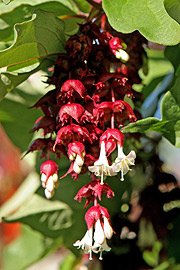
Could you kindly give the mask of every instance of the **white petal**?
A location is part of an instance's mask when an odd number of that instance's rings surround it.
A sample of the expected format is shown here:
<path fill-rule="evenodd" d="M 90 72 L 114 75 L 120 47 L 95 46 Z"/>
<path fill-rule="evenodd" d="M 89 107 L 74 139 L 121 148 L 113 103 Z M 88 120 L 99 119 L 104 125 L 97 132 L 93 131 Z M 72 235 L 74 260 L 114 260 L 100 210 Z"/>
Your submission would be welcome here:
<path fill-rule="evenodd" d="M 54 189 L 55 188 L 53 178 L 54 177 L 50 176 L 47 181 L 46 185 L 46 189 L 50 192 L 52 192 Z"/>
<path fill-rule="evenodd" d="M 78 166 L 82 167 L 84 163 L 84 159 L 81 158 L 81 156 L 77 155 L 75 161 L 76 162 Z"/>
<path fill-rule="evenodd" d="M 58 175 L 56 173 L 52 175 L 54 183 L 55 181 L 55 184 L 58 180 Z"/>
<path fill-rule="evenodd" d="M 105 216 L 103 217 L 104 221 L 104 231 L 106 238 L 110 239 L 111 238 L 113 234 L 113 230 L 107 218 Z"/>
<path fill-rule="evenodd" d="M 47 178 L 47 177 L 43 172 L 41 175 L 41 181 L 46 182 Z"/>
<path fill-rule="evenodd" d="M 99 243 L 100 246 L 104 241 L 105 239 L 105 237 L 104 231 L 101 224 L 100 219 L 98 219 L 95 224 L 94 240 L 95 242 Z"/>
<path fill-rule="evenodd" d="M 41 183 L 43 188 L 46 188 L 46 182 L 42 181 Z"/>
<path fill-rule="evenodd" d="M 133 151 L 129 151 L 131 152 L 127 155 L 127 158 L 132 166 L 133 165 L 134 165 L 134 161 L 136 157 L 136 155 L 135 151 L 131 150 Z M 131 164 L 132 162 L 133 164 Z"/>
<path fill-rule="evenodd" d="M 92 239 L 93 241 L 92 237 L 93 229 L 92 227 L 88 230 L 87 230 L 86 234 L 84 236 L 80 242 L 80 240 L 76 241 L 73 245 L 79 248 L 82 248 L 85 252 L 90 253 L 92 250 Z"/>
<path fill-rule="evenodd" d="M 129 60 L 129 56 L 127 52 L 121 49 L 119 49 L 119 50 L 115 52 L 115 55 L 117 59 L 121 59 L 123 62 L 127 62 Z"/>
<path fill-rule="evenodd" d="M 101 251 L 109 251 L 112 249 L 107 245 L 106 238 L 103 243 L 100 245 L 98 244 L 100 243 L 95 242 L 92 248 L 93 252 L 97 253 Z"/>
<path fill-rule="evenodd" d="M 82 167 L 81 167 L 75 162 L 74 161 L 73 169 L 75 173 L 79 174 L 81 171 Z"/>
<path fill-rule="evenodd" d="M 49 199 L 54 195 L 54 190 L 51 192 L 49 192 L 46 188 L 45 191 L 44 190 L 46 198 Z"/>

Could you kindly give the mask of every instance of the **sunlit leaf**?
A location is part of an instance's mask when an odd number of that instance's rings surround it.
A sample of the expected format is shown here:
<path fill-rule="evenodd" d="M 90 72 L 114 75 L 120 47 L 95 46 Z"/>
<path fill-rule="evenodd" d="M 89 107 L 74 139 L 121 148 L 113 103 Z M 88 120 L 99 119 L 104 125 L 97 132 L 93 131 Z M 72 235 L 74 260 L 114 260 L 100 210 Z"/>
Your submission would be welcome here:
<path fill-rule="evenodd" d="M 5 50 L 0 52 L 0 67 L 6 67 L 8 71 L 12 71 L 21 69 L 25 67 L 31 66 L 37 63 L 39 63 L 39 59 L 53 55 L 64 51 L 65 38 L 64 29 L 64 23 L 58 19 L 51 13 L 40 10 L 36 10 L 31 20 L 30 21 L 18 24 L 15 25 L 15 39 L 13 45 L 9 48 Z"/>
<path fill-rule="evenodd" d="M 13 269 L 14 270 L 24 270 L 27 265 L 31 264 L 35 261 L 40 258 L 44 250 L 44 237 L 39 233 L 35 231 L 34 231 L 28 226 L 23 225 L 23 227 L 22 236 L 17 239 L 5 248 L 3 256 L 4 268 L 4 269 L 9 270 Z"/>
<path fill-rule="evenodd" d="M 29 76 L 38 71 L 42 69 L 44 69 L 52 65 L 53 62 L 47 59 L 43 59 L 42 61 L 41 59 L 41 64 L 35 69 L 31 71 L 23 73 L 19 73 L 3 72 L 0 75 L 0 101 L 2 100 L 5 95 L 16 87 L 24 81 L 28 79 Z"/>
<path fill-rule="evenodd" d="M 171 90 L 166 93 L 162 100 L 161 107 L 161 112 L 162 120 L 153 117 L 149 117 L 145 119 L 140 120 L 135 123 L 132 123 L 125 127 L 123 130 L 124 133 L 130 132 L 131 133 L 138 132 L 142 133 L 148 131 L 154 131 L 158 132 L 167 139 L 173 144 L 177 147 L 180 147 L 180 96 L 179 91 L 180 77 L 178 77 L 174 86 Z"/>
<path fill-rule="evenodd" d="M 137 30 L 143 35 L 150 41 L 166 45 L 174 45 L 180 42 L 180 25 L 176 21 L 172 19 L 166 11 L 164 5 L 163 0 L 147 0 L 123 0 L 119 1 L 115 0 L 102 0 L 103 7 L 110 23 L 112 27 L 116 30 L 120 32 L 126 33 L 130 33 Z"/>
<path fill-rule="evenodd" d="M 3 219 L 7 222 L 14 222 L 19 221 L 26 224 L 31 224 L 31 227 L 39 231 L 45 235 L 49 237 L 56 237 L 60 234 L 61 230 L 68 228 L 72 225 L 72 210 L 65 203 L 58 201 L 52 201 L 35 194 L 30 198 L 13 214 Z M 39 225 L 39 228 L 36 226 Z"/>

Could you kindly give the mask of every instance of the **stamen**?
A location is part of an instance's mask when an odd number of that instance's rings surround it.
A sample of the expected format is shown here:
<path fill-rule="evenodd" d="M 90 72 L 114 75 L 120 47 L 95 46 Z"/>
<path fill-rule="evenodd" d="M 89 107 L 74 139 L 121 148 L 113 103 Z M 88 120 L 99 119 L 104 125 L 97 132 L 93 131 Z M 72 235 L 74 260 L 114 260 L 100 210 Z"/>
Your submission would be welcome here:
<path fill-rule="evenodd" d="M 101 180 L 100 184 L 103 185 L 104 184 L 103 179 L 103 169 L 101 175 Z"/>
<path fill-rule="evenodd" d="M 89 260 L 92 260 L 92 250 L 90 250 L 89 255 Z"/>
<path fill-rule="evenodd" d="M 103 260 L 102 253 L 102 251 L 100 251 L 100 253 L 99 260 Z"/>
<path fill-rule="evenodd" d="M 121 169 L 121 179 L 119 180 L 124 181 L 123 169 L 122 171 Z"/>

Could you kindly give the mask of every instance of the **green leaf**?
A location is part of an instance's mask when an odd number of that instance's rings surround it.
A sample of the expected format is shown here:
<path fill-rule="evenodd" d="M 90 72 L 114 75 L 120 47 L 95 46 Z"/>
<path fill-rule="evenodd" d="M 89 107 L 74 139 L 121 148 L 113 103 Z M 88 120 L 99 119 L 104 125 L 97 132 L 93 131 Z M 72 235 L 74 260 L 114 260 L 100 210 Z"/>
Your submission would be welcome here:
<path fill-rule="evenodd" d="M 61 270 L 67 270 L 71 269 L 73 270 L 77 259 L 75 255 L 73 253 L 69 253 L 66 257 L 62 264 L 61 265 Z"/>
<path fill-rule="evenodd" d="M 2 2 L 6 5 L 7 5 L 11 2 L 15 0 L 1 0 L 1 2 Z"/>
<path fill-rule="evenodd" d="M 138 132 L 142 133 L 148 131 L 154 131 L 158 132 L 167 139 L 173 144 L 177 147 L 180 147 L 180 96 L 179 91 L 180 77 L 178 77 L 173 88 L 165 94 L 162 100 L 161 107 L 161 112 L 162 120 L 156 119 L 158 118 L 151 117 L 137 121 L 136 123 L 132 123 L 125 127 L 123 130 L 124 133 L 130 132 L 131 133 Z"/>
<path fill-rule="evenodd" d="M 89 13 L 91 9 L 91 6 L 87 1 L 83 0 L 74 0 L 74 1 L 79 9 L 81 11 L 85 13 Z"/>
<path fill-rule="evenodd" d="M 23 182 L 18 189 L 13 195 L 10 199 L 9 199 L 1 206 L 0 211 L 0 224 L 3 216 L 7 216 L 11 213 L 15 212 L 18 208 L 22 206 L 25 201 L 26 201 L 28 197 L 32 197 L 32 196 L 37 189 L 40 185 L 39 177 L 38 176 L 35 172 L 31 172 Z"/>
<path fill-rule="evenodd" d="M 6 99 L 4 99 L 1 103 L 1 110 L 5 111 L 10 121 L 6 122 L 2 122 L 3 127 L 11 140 L 17 147 L 21 149 L 22 152 L 26 151 L 28 145 L 32 139 L 33 138 L 33 134 L 29 132 L 32 127 L 34 123 L 41 115 L 40 111 L 34 110 L 33 111 L 29 109 L 30 103 L 24 103 L 26 104 L 21 103 L 21 100 L 15 100 L 14 96 L 14 100 Z M 27 99 L 27 100 L 33 98 L 33 100 L 38 99 L 39 95 L 35 95 L 33 96 L 27 94 L 25 95 Z"/>
<path fill-rule="evenodd" d="M 31 5 L 20 2 L 20 5 L 16 7 L 8 12 L 2 13 L 0 16 L 0 31 L 1 41 L 6 41 L 13 40 L 14 35 L 13 28 L 14 24 L 18 23 L 22 23 L 31 19 L 32 15 L 35 10 L 40 9 L 49 12 L 53 12 L 55 16 L 59 16 L 59 17 L 67 15 L 75 15 L 77 12 L 76 8 L 73 5 L 70 7 L 65 6 L 64 4 L 56 1 L 52 1 L 50 2 L 46 1 L 42 3 L 38 3 L 37 1 L 31 1 Z M 32 5 L 35 4 L 37 5 Z"/>
<path fill-rule="evenodd" d="M 10 244 L 6 246 L 3 255 L 3 265 L 4 269 L 9 270 L 21 270 L 28 269 L 25 267 L 31 264 L 35 261 L 40 258 L 44 250 L 44 237 L 39 233 L 33 230 L 27 226 L 23 225 L 22 230 L 22 236 L 17 239 Z"/>
<path fill-rule="evenodd" d="M 164 5 L 166 10 L 171 17 L 179 23 L 180 23 L 180 1 L 178 0 L 164 0 Z"/>
<path fill-rule="evenodd" d="M 151 252 L 147 250 L 146 249 L 143 253 L 143 258 L 148 265 L 152 267 L 155 267 L 156 266 L 158 262 L 157 261 L 155 257 L 154 259 L 154 254 Z"/>
<path fill-rule="evenodd" d="M 158 266 L 153 269 L 154 270 L 164 270 L 169 269 L 170 263 L 168 261 L 164 261 L 166 262 L 163 262 Z"/>
<path fill-rule="evenodd" d="M 53 63 L 53 62 L 47 59 L 43 59 L 40 64 L 37 68 L 31 71 L 23 73 L 16 73 L 16 74 L 8 72 L 2 72 L 0 75 L 0 101 L 2 100 L 5 95 L 19 85 L 19 84 L 28 79 L 29 76 L 38 71 L 42 69 L 44 69 L 52 65 Z"/>
<path fill-rule="evenodd" d="M 61 230 L 69 228 L 72 224 L 72 211 L 67 204 L 59 201 L 52 201 L 42 197 L 36 194 L 35 194 L 30 198 L 13 214 L 3 219 L 6 222 L 14 222 L 18 221 L 27 224 L 31 223 L 31 227 L 41 232 L 45 235 L 49 237 L 57 237 L 61 232 Z"/>
<path fill-rule="evenodd" d="M 47 57 L 51 55 L 61 53 L 59 52 L 64 52 L 65 36 L 63 31 L 64 27 L 64 23 L 55 17 L 53 13 L 46 12 L 41 10 L 36 10 L 31 20 L 27 22 L 15 24 L 15 39 L 13 45 L 9 48 L 5 50 L 0 52 L 0 67 L 6 67 L 8 71 L 12 71 L 24 68 L 25 67 L 29 67 L 35 64 L 40 64 L 39 58 Z"/>
<path fill-rule="evenodd" d="M 179 58 L 180 60 L 180 44 L 179 44 L 175 46 L 166 47 L 165 51 L 165 55 L 167 59 L 171 62 L 173 66 L 175 71 L 177 70 L 180 65 Z M 177 76 L 180 75 L 180 74 L 177 74 Z"/>
<path fill-rule="evenodd" d="M 143 100 L 145 100 L 154 90 L 162 81 L 165 77 L 166 76 L 161 76 L 157 77 L 153 79 L 152 80 L 150 83 L 143 88 Z"/>
<path fill-rule="evenodd" d="M 105 12 L 112 27 L 116 30 L 120 32 L 126 33 L 130 33 L 137 30 L 146 38 L 150 41 L 166 45 L 174 45 L 180 43 L 180 25 L 169 16 L 165 9 L 164 5 L 163 0 L 135 0 L 123 0 L 119 1 L 115 0 L 103 0 L 103 8 Z"/>

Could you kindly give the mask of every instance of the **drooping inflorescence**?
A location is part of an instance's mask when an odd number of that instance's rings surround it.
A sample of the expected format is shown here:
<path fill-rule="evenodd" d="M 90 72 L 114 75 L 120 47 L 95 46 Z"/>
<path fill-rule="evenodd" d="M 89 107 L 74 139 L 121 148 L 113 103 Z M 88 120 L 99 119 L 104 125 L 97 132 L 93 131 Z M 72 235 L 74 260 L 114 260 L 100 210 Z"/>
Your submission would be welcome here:
<path fill-rule="evenodd" d="M 81 248 L 92 258 L 92 252 L 100 252 L 100 259 L 102 259 L 102 251 L 109 251 L 110 247 L 107 244 L 106 239 L 110 239 L 114 232 L 111 225 L 109 211 L 99 204 L 102 195 L 106 194 L 107 198 L 111 198 L 115 195 L 110 187 L 105 181 L 105 176 L 115 176 L 123 180 L 126 173 L 131 170 L 130 166 L 134 165 L 136 155 L 133 150 L 126 156 L 123 152 L 124 143 L 125 139 L 121 129 L 127 123 L 136 121 L 135 113 L 127 101 L 129 99 L 136 98 L 136 94 L 132 87 L 133 83 L 140 83 L 138 71 L 142 64 L 142 42 L 138 39 L 138 44 L 136 40 L 138 33 L 131 34 L 131 38 L 126 37 L 127 45 L 119 34 L 109 28 L 107 22 L 102 24 L 102 20 L 93 20 L 88 20 L 84 23 L 80 24 L 79 33 L 70 37 L 66 43 L 65 49 L 67 53 L 61 55 L 57 58 L 52 76 L 48 78 L 48 83 L 54 85 L 55 89 L 50 91 L 41 98 L 33 107 L 41 109 L 44 115 L 35 122 L 32 132 L 43 129 L 42 137 L 33 141 L 28 150 L 28 153 L 37 150 L 41 150 L 41 158 L 49 159 L 41 165 L 41 174 L 42 185 L 45 189 L 45 195 L 48 199 L 52 197 L 57 186 L 57 164 L 49 158 L 49 154 L 54 153 L 58 161 L 64 154 L 69 160 L 69 168 L 65 175 L 61 176 L 62 180 L 68 173 L 76 180 L 80 174 L 88 173 L 91 181 L 81 188 L 75 197 L 76 200 L 81 201 L 83 197 L 86 198 L 85 208 L 90 204 L 93 204 L 86 213 L 85 218 L 87 225 L 87 231 L 84 237 L 76 242 L 74 246 Z M 117 157 L 113 161 L 111 155 L 117 149 Z"/>

